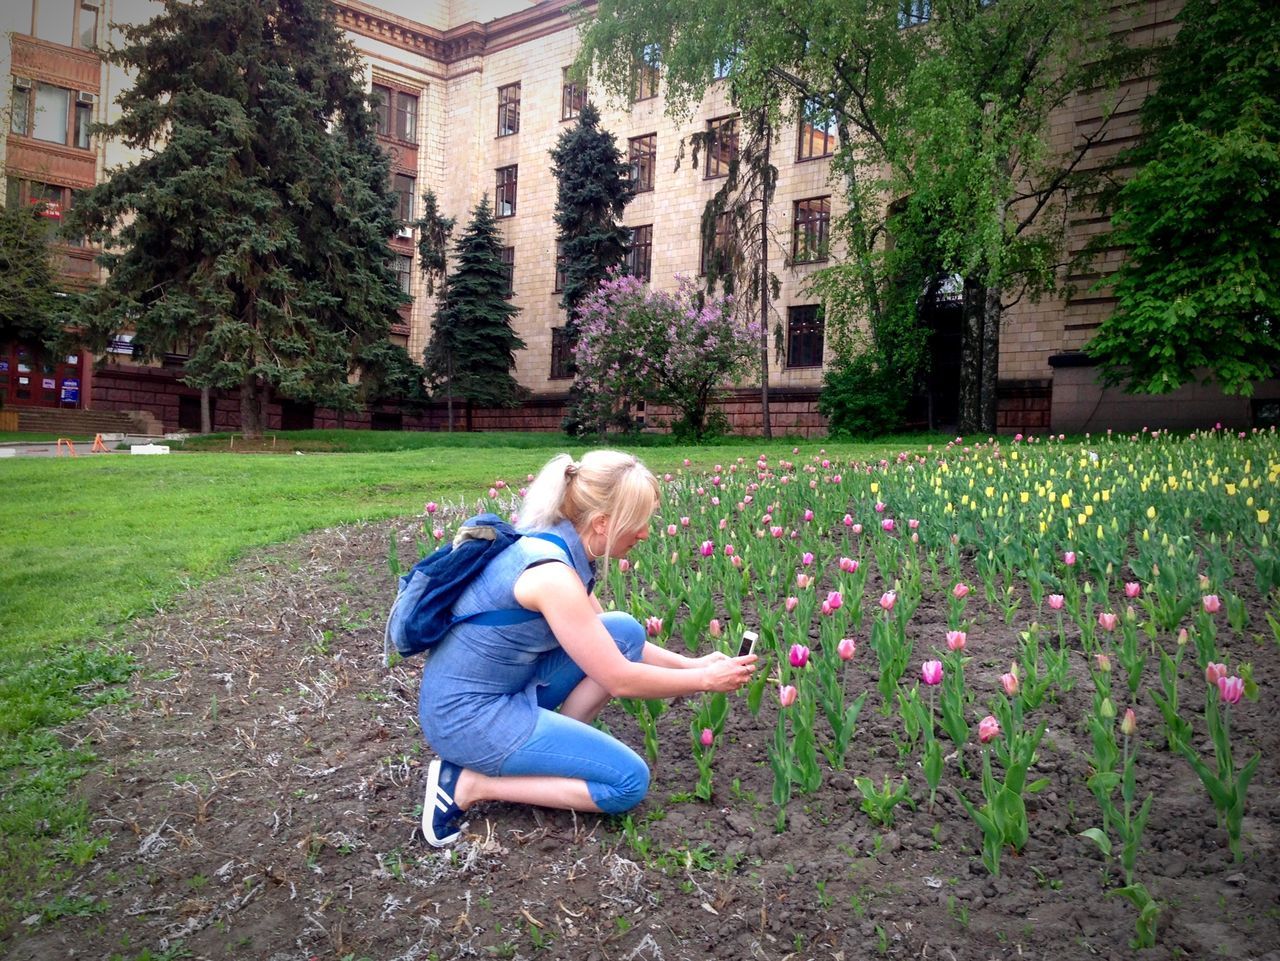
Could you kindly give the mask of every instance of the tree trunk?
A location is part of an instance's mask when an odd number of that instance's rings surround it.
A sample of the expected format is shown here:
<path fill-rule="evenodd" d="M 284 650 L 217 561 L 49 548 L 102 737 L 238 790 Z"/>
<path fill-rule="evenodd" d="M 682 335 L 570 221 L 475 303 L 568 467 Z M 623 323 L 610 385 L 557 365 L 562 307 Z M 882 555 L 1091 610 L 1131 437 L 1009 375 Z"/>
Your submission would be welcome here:
<path fill-rule="evenodd" d="M 976 280 L 967 277 L 964 282 L 963 299 L 963 330 L 960 372 L 960 388 L 958 430 L 961 435 L 982 431 L 981 396 L 982 379 L 986 288 Z"/>
<path fill-rule="evenodd" d="M 246 373 L 240 389 L 241 430 L 246 440 L 256 440 L 262 438 L 263 428 L 263 407 L 262 386 L 259 378 L 251 373 Z"/>
<path fill-rule="evenodd" d="M 986 287 L 985 291 L 982 334 L 982 361 L 980 395 L 980 418 L 981 432 L 994 435 L 997 427 L 1000 325 L 1002 317 L 1002 289 L 998 287 Z"/>
<path fill-rule="evenodd" d="M 201 434 L 209 434 L 213 432 L 212 419 L 210 389 L 207 387 L 202 387 L 200 397 L 200 408 Z"/>
<path fill-rule="evenodd" d="M 761 394 L 762 437 L 766 439 L 772 438 L 769 392 L 768 326 L 769 313 L 768 228 L 769 194 L 768 189 L 761 189 L 760 259 L 760 326 Z M 771 127 L 766 126 L 763 166 L 767 172 L 769 166 L 771 143 Z"/>

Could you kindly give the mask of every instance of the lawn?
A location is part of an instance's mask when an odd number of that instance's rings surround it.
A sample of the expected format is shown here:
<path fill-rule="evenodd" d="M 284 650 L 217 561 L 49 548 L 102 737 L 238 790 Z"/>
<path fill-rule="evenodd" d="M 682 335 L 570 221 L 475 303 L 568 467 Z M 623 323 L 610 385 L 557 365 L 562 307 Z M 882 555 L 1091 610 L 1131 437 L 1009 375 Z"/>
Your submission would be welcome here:
<path fill-rule="evenodd" d="M 131 671 L 130 653 L 119 644 L 119 628 L 135 617 L 161 610 L 175 595 L 216 575 L 249 550 L 331 526 L 421 512 L 425 500 L 479 503 L 492 481 L 503 477 L 515 486 L 558 450 L 571 449 L 561 436 L 529 434 L 436 434 L 347 431 L 277 434 L 278 454 L 183 453 L 164 457 L 13 459 L 0 462 L 6 491 L 0 550 L 7 561 L 0 573 L 0 798 L 0 887 L 13 891 L 48 882 L 75 861 L 75 847 L 66 845 L 86 828 L 84 808 L 66 801 L 68 788 L 91 758 L 84 752 L 67 750 L 56 735 L 57 728 L 93 702 L 120 696 L 116 687 Z M 680 470 L 686 456 L 702 469 L 765 452 L 771 457 L 789 456 L 796 441 L 731 440 L 705 449 L 654 445 L 643 456 L 657 472 Z M 870 445 L 826 444 L 834 457 L 870 460 L 891 456 L 907 444 L 919 450 L 938 438 L 915 437 Z M 63 864 L 49 857 L 56 841 L 66 856 Z M 802 449 L 814 454 L 824 443 L 809 441 Z"/>

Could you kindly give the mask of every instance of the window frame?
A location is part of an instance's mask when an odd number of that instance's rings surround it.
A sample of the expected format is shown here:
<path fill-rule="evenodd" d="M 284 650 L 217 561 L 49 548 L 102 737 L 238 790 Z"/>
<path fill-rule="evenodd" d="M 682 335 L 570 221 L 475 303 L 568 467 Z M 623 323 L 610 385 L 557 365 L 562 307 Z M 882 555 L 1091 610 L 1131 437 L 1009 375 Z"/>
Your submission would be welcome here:
<path fill-rule="evenodd" d="M 655 190 L 656 172 L 656 132 L 635 136 L 628 139 L 628 181 L 632 185 L 634 193 L 649 192 Z"/>
<path fill-rule="evenodd" d="M 586 103 L 586 94 L 585 85 L 581 86 L 569 79 L 570 67 L 563 67 L 562 75 L 561 122 L 576 120 Z"/>
<path fill-rule="evenodd" d="M 739 145 L 738 114 L 732 114 L 707 120 L 704 166 L 704 179 L 720 179 L 728 176 L 731 165 L 737 158 Z M 727 154 L 724 147 L 725 141 L 722 132 L 725 128 L 731 129 L 731 136 L 728 141 Z M 716 160 L 713 173 L 713 156 Z"/>
<path fill-rule="evenodd" d="M 82 50 L 92 50 L 97 48 L 97 35 L 102 17 L 102 4 L 96 0 L 33 0 L 30 24 L 30 36 L 51 43 Z M 69 5 L 72 9 L 70 24 L 70 42 L 41 35 L 40 10 L 45 6 L 65 8 Z M 92 13 L 92 39 L 86 44 L 85 37 L 84 16 L 86 12 Z"/>
<path fill-rule="evenodd" d="M 495 169 L 495 219 L 503 219 L 514 217 L 517 211 L 518 181 L 518 164 L 513 164 L 500 167 Z M 504 207 L 508 202 L 507 194 L 509 193 L 509 211 Z M 504 176 L 509 172 L 509 176 Z"/>
<path fill-rule="evenodd" d="M 392 189 L 397 198 L 396 215 L 401 224 L 406 227 L 410 226 L 415 219 L 416 193 L 416 176 L 400 171 L 392 171 Z M 403 180 L 408 182 L 408 191 L 401 189 Z"/>
<path fill-rule="evenodd" d="M 825 351 L 825 316 L 822 304 L 788 306 L 785 369 L 820 369 L 823 365 L 823 358 Z M 809 325 L 809 329 L 797 329 L 799 325 Z M 801 355 L 800 361 L 795 358 L 797 354 Z M 816 351 L 816 361 L 813 359 Z"/>
<path fill-rule="evenodd" d="M 50 143 L 78 150 L 90 151 L 94 149 L 92 136 L 89 131 L 93 118 L 96 93 L 65 87 L 26 77 L 11 76 L 10 134 L 45 143 Z M 37 96 L 41 87 L 51 89 L 65 95 L 67 107 L 64 122 L 63 139 L 58 140 L 36 135 L 36 121 L 45 109 L 37 105 Z M 85 95 L 92 99 L 87 102 L 81 100 Z M 24 89 L 19 83 L 26 84 Z M 82 134 L 84 142 L 81 146 Z"/>
<path fill-rule="evenodd" d="M 811 116 L 821 110 L 812 100 L 804 100 L 801 105 L 797 121 L 796 163 L 800 163 L 828 158 L 834 154 L 835 131 L 834 133 L 834 117 L 829 117 L 824 126 L 819 126 Z M 820 139 L 825 152 L 815 152 L 814 144 Z"/>
<path fill-rule="evenodd" d="M 569 380 L 574 377 L 572 357 L 572 353 L 568 339 L 568 328 L 564 326 L 551 328 L 550 361 L 549 380 Z"/>
<path fill-rule="evenodd" d="M 418 111 L 420 100 L 419 96 L 408 91 L 396 89 L 395 94 L 395 107 L 393 111 L 393 118 L 396 138 L 407 143 L 418 144 L 417 127 Z M 411 100 L 411 108 L 406 104 Z"/>
<path fill-rule="evenodd" d="M 504 299 L 511 300 L 514 296 L 515 246 L 500 246 L 499 251 L 499 260 L 502 266 L 505 282 L 503 294 Z"/>
<path fill-rule="evenodd" d="M 637 103 L 657 98 L 660 76 L 661 54 L 658 44 L 647 44 L 633 60 L 632 92 L 632 103 Z"/>
<path fill-rule="evenodd" d="M 521 81 L 497 87 L 498 102 L 497 125 L 497 137 L 502 138 L 518 134 L 520 127 Z"/>
<path fill-rule="evenodd" d="M 793 217 L 791 258 L 793 264 L 804 264 L 826 262 L 829 258 L 831 207 L 831 196 L 825 196 L 799 199 L 793 202 Z M 814 204 L 822 204 L 821 208 L 807 207 Z M 802 217 L 802 209 L 807 215 Z M 802 234 L 805 240 L 801 244 Z"/>
<path fill-rule="evenodd" d="M 627 273 L 647 283 L 651 281 L 652 269 L 653 235 L 653 224 L 647 224 L 629 228 L 629 239 L 625 265 Z"/>
<path fill-rule="evenodd" d="M 720 255 L 726 250 L 729 233 L 729 214 L 726 210 L 716 214 L 716 228 L 711 244 L 707 245 L 704 241 L 701 230 L 701 222 L 699 222 L 698 231 L 700 256 L 699 261 L 699 276 L 706 276 L 707 272 L 708 255 L 715 256 Z"/>
<path fill-rule="evenodd" d="M 567 279 L 567 259 L 565 254 L 563 241 L 557 240 L 555 244 L 555 265 L 553 283 L 553 293 L 562 293 Z"/>
<path fill-rule="evenodd" d="M 394 85 L 379 78 L 372 81 L 370 94 L 379 98 L 381 102 L 374 108 L 376 117 L 375 128 L 376 135 L 391 140 L 419 147 L 417 135 L 418 110 L 421 102 L 421 92 Z M 412 101 L 411 108 L 407 102 Z"/>
<path fill-rule="evenodd" d="M 392 269 L 396 276 L 399 288 L 405 295 L 412 297 L 413 263 L 412 255 L 393 250 L 392 254 L 393 258 Z"/>

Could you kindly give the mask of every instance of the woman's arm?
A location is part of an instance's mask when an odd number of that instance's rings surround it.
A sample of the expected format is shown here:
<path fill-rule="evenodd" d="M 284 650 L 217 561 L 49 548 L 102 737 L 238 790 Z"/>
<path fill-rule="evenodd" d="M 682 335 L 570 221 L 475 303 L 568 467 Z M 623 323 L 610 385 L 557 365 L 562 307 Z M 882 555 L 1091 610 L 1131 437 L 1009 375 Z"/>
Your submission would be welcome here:
<path fill-rule="evenodd" d="M 524 607 L 538 611 L 545 617 L 560 644 L 586 674 L 602 686 L 611 696 L 648 698 L 669 697 L 706 691 L 734 691 L 749 682 L 756 657 L 700 659 L 705 663 L 686 666 L 687 659 L 647 643 L 643 663 L 633 663 L 624 657 L 599 619 L 597 611 L 576 572 L 562 563 L 548 563 L 527 569 L 514 584 L 514 597 Z M 657 652 L 662 664 L 649 661 L 651 650 Z"/>

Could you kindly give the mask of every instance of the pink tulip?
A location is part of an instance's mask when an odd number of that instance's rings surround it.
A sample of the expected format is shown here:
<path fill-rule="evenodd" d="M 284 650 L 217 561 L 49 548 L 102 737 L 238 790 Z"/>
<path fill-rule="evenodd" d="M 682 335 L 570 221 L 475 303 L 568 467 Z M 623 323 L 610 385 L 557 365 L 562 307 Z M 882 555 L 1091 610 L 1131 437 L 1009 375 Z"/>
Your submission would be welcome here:
<path fill-rule="evenodd" d="M 683 461 L 683 466 L 688 467 L 689 467 L 691 462 L 689 458 L 685 458 Z"/>
<path fill-rule="evenodd" d="M 803 668 L 808 662 L 810 654 L 810 649 L 806 646 L 799 644 L 793 644 L 789 652 L 789 661 L 792 667 L 797 668 Z"/>
<path fill-rule="evenodd" d="M 621 573 L 626 573 L 630 570 L 631 564 L 629 560 L 624 558 L 618 560 L 618 568 Z"/>
<path fill-rule="evenodd" d="M 723 549 L 724 555 L 731 557 L 734 555 L 735 547 L 731 544 L 726 544 Z"/>
<path fill-rule="evenodd" d="M 700 550 L 702 557 L 711 557 L 714 553 L 714 542 L 710 540 L 704 540 L 701 545 Z"/>
<path fill-rule="evenodd" d="M 433 535 L 434 539 L 438 541 L 442 540 L 445 536 L 445 531 L 441 528 L 435 528 L 433 531 Z"/>
<path fill-rule="evenodd" d="M 730 559 L 732 566 L 736 569 L 741 569 L 743 565 L 743 561 L 741 556 L 735 555 Z"/>
<path fill-rule="evenodd" d="M 1212 686 L 1217 685 L 1221 679 L 1226 677 L 1228 673 L 1227 667 L 1224 663 L 1210 662 L 1206 665 L 1205 674 L 1206 682 Z"/>
<path fill-rule="evenodd" d="M 919 519 L 908 519 L 908 527 L 910 530 L 914 530 L 918 529 L 919 525 Z"/>
<path fill-rule="evenodd" d="M 711 747 L 714 742 L 714 731 L 710 728 L 703 728 L 701 732 L 700 739 L 701 744 L 705 748 Z"/>
<path fill-rule="evenodd" d="M 891 611 L 896 603 L 896 592 L 892 591 L 884 592 L 879 601 L 881 608 L 886 611 Z"/>
<path fill-rule="evenodd" d="M 1068 551 L 1064 553 L 1063 558 L 1065 565 L 1069 567 L 1075 565 L 1076 561 L 1076 553 L 1073 551 Z"/>
<path fill-rule="evenodd" d="M 708 628 L 710 635 L 715 638 L 719 638 L 723 634 L 722 624 L 718 618 L 713 618 L 709 623 Z"/>
<path fill-rule="evenodd" d="M 497 498 L 498 492 L 495 487 L 490 487 L 488 491 L 488 496 L 492 499 Z"/>
<path fill-rule="evenodd" d="M 648 636 L 655 637 L 661 634 L 663 627 L 663 619 L 655 616 L 650 616 L 645 620 L 645 625 Z"/>
<path fill-rule="evenodd" d="M 956 630 L 947 632 L 946 639 L 948 649 L 954 652 L 964 651 L 967 640 L 967 634 L 963 631 Z"/>
<path fill-rule="evenodd" d="M 1009 672 L 1001 675 L 1000 679 L 1003 690 L 1007 696 L 1012 697 L 1018 694 L 1020 687 L 1019 681 L 1017 675 L 1011 672 Z"/>
<path fill-rule="evenodd" d="M 864 529 L 860 523 L 854 523 L 851 528 L 852 532 L 856 535 L 860 535 Z"/>
<path fill-rule="evenodd" d="M 690 518 L 687 516 L 682 516 L 680 519 L 680 525 L 685 528 L 688 528 L 690 525 Z"/>
<path fill-rule="evenodd" d="M 1060 594 L 1050 594 L 1048 597 L 1048 603 L 1050 608 L 1056 610 L 1061 610 L 1064 606 L 1064 596 Z"/>
<path fill-rule="evenodd" d="M 895 525 L 893 518 L 887 518 L 881 521 L 882 530 L 886 532 L 893 532 Z"/>
<path fill-rule="evenodd" d="M 937 660 L 924 661 L 921 668 L 921 679 L 927 685 L 932 686 L 941 683 L 943 676 L 943 666 L 941 661 Z"/>
<path fill-rule="evenodd" d="M 829 601 L 824 599 L 821 604 L 820 609 L 821 616 L 828 616 L 833 612 Z"/>
<path fill-rule="evenodd" d="M 678 527 L 674 524 L 668 524 L 666 531 L 668 536 L 675 536 L 677 533 Z"/>
<path fill-rule="evenodd" d="M 882 502 L 877 502 L 875 505 L 875 511 L 878 513 L 883 513 L 886 509 L 886 504 Z"/>
<path fill-rule="evenodd" d="M 843 604 L 842 592 L 838 591 L 830 591 L 827 596 L 826 602 L 830 607 L 831 610 L 837 610 L 841 608 Z"/>
<path fill-rule="evenodd" d="M 1221 602 L 1219 597 L 1214 594 L 1209 594 L 1202 597 L 1202 603 L 1204 611 L 1211 614 L 1217 613 L 1221 607 Z"/>
<path fill-rule="evenodd" d="M 1110 673 L 1112 669 L 1111 661 L 1109 655 L 1105 653 L 1098 653 L 1094 655 L 1097 668 L 1100 673 Z"/>
<path fill-rule="evenodd" d="M 786 597 L 785 606 L 787 613 L 790 613 L 794 611 L 798 604 L 798 598 L 794 596 Z"/>
<path fill-rule="evenodd" d="M 843 518 L 842 523 L 847 527 L 852 527 L 854 523 L 852 516 L 846 513 Z"/>
<path fill-rule="evenodd" d="M 994 716 L 988 715 L 979 722 L 978 729 L 979 739 L 981 743 L 988 743 L 1000 734 L 1000 727 L 998 721 Z"/>
<path fill-rule="evenodd" d="M 803 590 L 809 587 L 813 584 L 814 578 L 810 575 L 803 573 L 798 573 L 796 576 L 796 583 L 798 588 Z"/>
<path fill-rule="evenodd" d="M 857 561 L 848 557 L 841 557 L 839 560 L 839 567 L 842 572 L 849 573 L 855 573 L 858 569 L 859 565 Z"/>
<path fill-rule="evenodd" d="M 1100 612 L 1098 616 L 1098 625 L 1108 632 L 1114 631 L 1118 623 L 1118 619 L 1117 615 L 1111 612 Z"/>
<path fill-rule="evenodd" d="M 438 504 L 435 502 L 427 502 L 425 506 L 425 510 L 428 515 L 433 514 L 437 512 L 438 508 Z"/>
<path fill-rule="evenodd" d="M 811 522 L 814 518 L 814 512 L 810 509 L 806 509 L 803 514 L 803 519 L 807 522 Z"/>
<path fill-rule="evenodd" d="M 778 695 L 781 707 L 785 708 L 790 706 L 796 701 L 798 694 L 797 689 L 791 685 L 783 685 L 779 687 Z"/>
<path fill-rule="evenodd" d="M 1130 599 L 1138 597 L 1141 590 L 1140 582 L 1126 582 L 1124 586 L 1124 592 L 1126 597 Z"/>
<path fill-rule="evenodd" d="M 814 556 L 811 552 L 804 552 L 802 555 L 802 565 L 807 566 L 813 564 Z"/>
<path fill-rule="evenodd" d="M 1233 705 L 1239 702 L 1242 696 L 1244 688 L 1244 680 L 1237 676 L 1225 676 L 1218 679 L 1217 684 L 1222 701 Z"/>
<path fill-rule="evenodd" d="M 954 587 L 952 592 L 954 597 L 958 599 L 964 599 L 970 592 L 970 588 L 962 582 L 958 582 Z"/>
<path fill-rule="evenodd" d="M 1126 736 L 1132 736 L 1136 733 L 1137 729 L 1136 715 L 1133 709 L 1130 708 L 1125 711 L 1120 725 L 1122 733 Z"/>
<path fill-rule="evenodd" d="M 841 660 L 847 661 L 852 659 L 856 653 L 856 643 L 854 639 L 850 638 L 843 638 L 837 646 L 837 653 Z"/>

